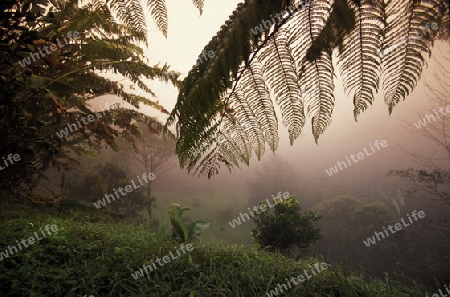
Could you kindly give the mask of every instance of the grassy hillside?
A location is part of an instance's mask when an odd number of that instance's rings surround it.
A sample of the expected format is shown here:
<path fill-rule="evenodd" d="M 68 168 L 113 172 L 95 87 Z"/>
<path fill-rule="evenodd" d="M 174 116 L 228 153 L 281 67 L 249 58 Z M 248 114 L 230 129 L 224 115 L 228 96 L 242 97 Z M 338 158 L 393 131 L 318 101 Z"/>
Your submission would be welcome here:
<path fill-rule="evenodd" d="M 160 266 L 136 280 L 132 275 L 145 264 L 149 265 L 153 261 L 180 249 L 180 244 L 173 241 L 163 232 L 155 233 L 150 232 L 143 226 L 135 227 L 111 221 L 96 214 L 89 214 L 73 211 L 61 213 L 56 211 L 23 204 L 0 202 L 1 227 L 0 242 L 0 251 L 4 259 L 0 261 L 0 296 L 188 296 L 269 296 L 268 292 L 272 290 L 272 296 L 425 296 L 424 291 L 420 292 L 420 288 L 408 288 L 385 280 L 369 279 L 363 276 L 343 272 L 340 268 L 331 266 L 312 275 L 314 264 L 324 262 L 323 259 L 309 259 L 297 261 L 239 245 L 226 246 L 220 243 L 200 240 L 193 243 L 193 250 L 178 257 Z M 5 258 L 7 248 L 39 233 L 47 225 L 57 225 L 57 231 Z M 296 285 L 290 280 L 290 287 L 286 287 L 290 279 L 306 273 L 311 277 Z M 279 288 L 277 295 L 274 291 Z"/>

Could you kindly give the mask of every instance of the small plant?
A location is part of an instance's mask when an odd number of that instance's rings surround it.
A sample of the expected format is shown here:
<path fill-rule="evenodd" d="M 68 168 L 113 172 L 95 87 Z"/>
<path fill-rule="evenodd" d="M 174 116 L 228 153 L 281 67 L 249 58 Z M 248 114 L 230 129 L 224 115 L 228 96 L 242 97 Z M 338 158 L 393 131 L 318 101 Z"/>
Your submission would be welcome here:
<path fill-rule="evenodd" d="M 178 238 L 181 242 L 185 243 L 189 241 L 194 237 L 200 235 L 200 233 L 210 226 L 210 223 L 205 221 L 197 221 L 187 225 L 183 216 L 183 212 L 191 209 L 188 207 L 183 207 L 179 204 L 173 202 L 169 207 L 169 216 L 173 229 L 173 237 Z"/>
<path fill-rule="evenodd" d="M 299 248 L 304 251 L 315 241 L 320 239 L 320 229 L 314 226 L 314 222 L 321 218 L 311 211 L 301 212 L 301 206 L 292 194 L 290 197 L 275 204 L 273 214 L 269 211 L 262 212 L 255 216 L 254 220 L 256 224 L 256 228 L 252 230 L 252 236 L 257 244 L 259 244 L 260 248 L 275 252 L 280 252 L 286 255 L 293 248 Z"/>

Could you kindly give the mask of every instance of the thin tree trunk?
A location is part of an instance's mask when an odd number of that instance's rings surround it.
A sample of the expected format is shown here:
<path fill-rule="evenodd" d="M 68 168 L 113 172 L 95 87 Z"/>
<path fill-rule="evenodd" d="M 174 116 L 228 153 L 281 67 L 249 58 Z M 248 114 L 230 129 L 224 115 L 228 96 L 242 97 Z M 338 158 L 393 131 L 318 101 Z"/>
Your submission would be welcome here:
<path fill-rule="evenodd" d="M 149 180 L 147 184 L 146 195 L 147 193 L 147 206 L 146 206 L 149 217 L 149 220 L 151 226 L 152 224 L 152 214 L 153 202 L 151 197 L 152 187 L 152 181 Z"/>

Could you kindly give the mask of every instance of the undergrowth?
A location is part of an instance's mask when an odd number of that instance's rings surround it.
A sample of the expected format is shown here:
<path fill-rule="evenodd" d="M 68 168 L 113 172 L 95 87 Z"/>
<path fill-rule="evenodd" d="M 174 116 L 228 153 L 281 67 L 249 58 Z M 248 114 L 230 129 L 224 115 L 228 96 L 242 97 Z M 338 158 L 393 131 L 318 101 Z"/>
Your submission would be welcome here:
<path fill-rule="evenodd" d="M 322 259 L 312 258 L 298 261 L 275 254 L 258 251 L 251 247 L 236 245 L 226 246 L 218 242 L 197 241 L 192 243 L 194 248 L 190 255 L 184 255 L 136 280 L 130 274 L 159 257 L 163 257 L 181 245 L 174 241 L 164 232 L 151 232 L 144 226 L 133 226 L 109 220 L 96 214 L 80 212 L 75 210 L 61 213 L 55 210 L 39 208 L 31 205 L 4 202 L 0 203 L 1 228 L 0 239 L 0 252 L 15 244 L 16 240 L 27 239 L 36 231 L 48 224 L 55 224 L 58 228 L 57 232 L 0 261 L 0 296 L 188 296 L 192 297 L 209 296 L 268 296 L 267 292 L 310 269 L 317 262 L 327 262 Z M 381 296 L 424 296 L 424 290 L 418 287 L 408 288 L 387 278 L 382 280 L 356 274 L 331 265 L 330 268 L 276 296 Z"/>

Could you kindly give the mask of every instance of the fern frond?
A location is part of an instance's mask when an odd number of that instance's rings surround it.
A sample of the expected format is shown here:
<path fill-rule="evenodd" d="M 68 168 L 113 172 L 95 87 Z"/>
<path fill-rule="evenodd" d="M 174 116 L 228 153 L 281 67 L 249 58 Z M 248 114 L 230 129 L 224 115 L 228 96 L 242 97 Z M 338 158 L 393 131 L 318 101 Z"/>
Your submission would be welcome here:
<path fill-rule="evenodd" d="M 263 62 L 264 77 L 269 88 L 273 91 L 276 101 L 280 108 L 284 124 L 288 129 L 291 146 L 300 134 L 305 122 L 304 107 L 301 90 L 294 58 L 290 48 L 287 36 L 286 31 L 281 29 L 270 42 L 270 46 L 262 50 L 260 58 Z"/>
<path fill-rule="evenodd" d="M 264 138 L 269 145 L 270 148 L 274 151 L 278 145 L 278 125 L 274 107 L 271 100 L 269 91 L 264 81 L 262 67 L 261 63 L 256 59 L 249 68 L 245 71 L 239 84 L 239 88 L 246 98 L 249 108 L 254 111 L 255 116 L 264 132 Z"/>
<path fill-rule="evenodd" d="M 240 126 L 242 130 L 241 134 L 248 142 L 250 147 L 246 149 L 251 152 L 254 151 L 258 159 L 260 159 L 264 153 L 265 147 L 265 141 L 262 128 L 259 122 L 256 114 L 254 109 L 250 107 L 250 104 L 242 89 L 238 88 L 229 95 L 230 100 L 229 103 L 232 109 L 236 111 L 234 115 L 237 120 L 236 127 L 240 122 Z M 225 131 L 229 131 L 226 126 L 225 127 Z"/>
<path fill-rule="evenodd" d="M 140 0 L 111 0 L 110 5 L 112 9 L 117 15 L 120 21 L 124 22 L 127 26 L 137 32 L 142 34 L 146 34 L 146 28 L 145 15 Z M 152 12 L 152 16 L 156 18 L 159 15 L 155 16 Z"/>
<path fill-rule="evenodd" d="M 168 25 L 167 8 L 166 7 L 165 0 L 148 0 L 147 5 L 153 18 L 154 18 L 156 24 L 158 28 L 163 34 L 166 38 L 167 37 Z"/>
<path fill-rule="evenodd" d="M 252 152 L 252 148 L 245 132 L 245 127 L 242 123 L 236 122 L 236 120 L 225 117 L 223 123 L 223 129 L 229 133 L 225 134 L 224 140 L 221 144 L 221 154 L 225 156 L 227 160 L 231 160 L 234 166 L 239 167 L 239 162 L 242 162 L 248 165 Z"/>
<path fill-rule="evenodd" d="M 358 5 L 352 5 L 352 8 L 355 12 L 356 23 L 354 29 L 345 37 L 344 42 L 338 55 L 341 75 L 345 89 L 353 99 L 354 107 L 354 116 L 356 121 L 359 114 L 368 108 L 368 104 L 372 104 L 374 100 L 374 95 L 378 91 L 380 78 L 381 64 L 379 55 L 381 48 L 381 37 L 383 17 L 381 0 L 364 0 Z"/>
<path fill-rule="evenodd" d="M 95 62 L 96 61 L 118 61 L 122 60 L 125 61 L 131 58 L 136 56 L 137 54 L 142 55 L 143 53 L 142 49 L 137 46 L 132 44 L 128 45 L 122 45 L 122 42 L 119 40 L 109 39 L 85 38 L 84 40 L 85 42 L 79 45 L 79 50 L 85 53 L 87 61 Z"/>
<path fill-rule="evenodd" d="M 303 92 L 306 103 L 308 114 L 312 115 L 312 132 L 317 143 L 319 137 L 331 123 L 331 118 L 334 106 L 334 96 L 333 67 L 331 57 L 331 53 L 324 52 L 313 61 L 305 61 L 304 68 L 305 69 L 301 80 L 302 84 L 305 88 L 304 92 Z M 317 82 L 310 87 L 305 86 L 308 82 L 311 82 L 311 79 Z"/>
<path fill-rule="evenodd" d="M 239 167 L 240 162 L 248 163 L 249 156 L 255 151 L 257 158 L 261 157 L 267 143 L 273 151 L 278 144 L 276 107 L 280 108 L 283 124 L 288 128 L 291 145 L 300 134 L 305 122 L 305 114 L 312 119 L 312 132 L 316 141 L 330 124 L 335 103 L 333 51 L 338 50 L 337 60 L 345 91 L 353 97 L 355 119 L 373 103 L 382 76 L 386 93 L 385 99 L 390 110 L 415 87 L 436 34 L 411 39 L 412 34 L 420 29 L 424 21 L 437 22 L 440 36 L 448 36 L 442 27 L 448 24 L 448 3 L 438 0 L 314 0 L 307 6 L 303 0 L 248 1 L 240 4 L 214 38 L 205 46 L 204 51 L 213 51 L 217 54 L 206 63 L 194 66 L 182 84 L 177 102 L 166 124 L 171 125 L 177 120 L 177 131 L 179 135 L 177 153 L 181 154 L 180 164 L 189 164 L 188 171 L 195 168 L 196 173 L 215 174 L 219 164 L 224 164 L 229 168 Z M 399 42 L 403 37 L 407 41 L 405 47 L 400 47 L 387 56 L 385 48 Z M 195 147 L 205 147 L 200 153 L 204 158 L 195 153 Z M 206 171 L 202 171 L 202 166 L 207 166 Z"/>
<path fill-rule="evenodd" d="M 429 0 L 427 1 L 402 1 L 399 3 L 393 1 L 388 4 L 386 10 L 388 16 L 393 18 L 388 24 L 385 35 L 385 41 L 384 54 L 382 62 L 384 72 L 383 83 L 385 91 L 385 101 L 389 108 L 389 114 L 400 100 L 404 100 L 412 91 L 416 85 L 420 77 L 425 61 L 425 55 L 430 55 L 432 43 L 436 36 L 436 32 L 431 32 L 424 34 L 423 28 L 426 22 L 437 21 L 440 15 L 439 10 L 440 5 L 439 0 Z M 386 47 L 389 51 L 389 55 L 386 55 Z"/>
<path fill-rule="evenodd" d="M 196 170 L 195 169 L 194 175 L 198 173 L 199 176 L 204 175 L 205 175 L 209 178 L 219 173 L 220 166 L 221 162 L 221 158 L 217 152 L 216 153 L 217 148 L 215 148 L 215 149 L 207 154 L 200 163 Z"/>
<path fill-rule="evenodd" d="M 202 14 L 204 5 L 204 0 L 192 0 L 193 3 L 195 7 L 199 10 L 200 14 Z"/>
<path fill-rule="evenodd" d="M 218 128 L 219 124 L 214 122 L 209 125 L 204 131 L 194 131 L 196 125 L 193 121 L 190 125 L 192 129 L 187 131 L 194 133 L 198 133 L 196 138 L 192 137 L 179 139 L 176 145 L 176 153 L 178 154 L 181 168 L 186 168 L 190 171 L 194 168 L 196 164 L 204 154 L 212 149 L 213 147 L 215 137 L 218 132 Z M 181 128 L 177 127 L 177 134 L 180 134 L 180 129 Z"/>
<path fill-rule="evenodd" d="M 334 106 L 334 97 L 333 68 L 330 50 L 325 47 L 321 48 L 318 55 L 316 55 L 310 60 L 306 58 L 314 44 L 320 37 L 332 8 L 329 1 L 317 1 L 296 15 L 291 22 L 296 23 L 300 20 L 304 21 L 303 29 L 293 30 L 288 39 L 291 43 L 292 51 L 298 71 L 299 80 L 306 109 L 308 115 L 312 117 L 312 131 L 316 141 L 330 123 L 332 111 Z M 288 28 L 293 25 L 288 24 Z"/>

